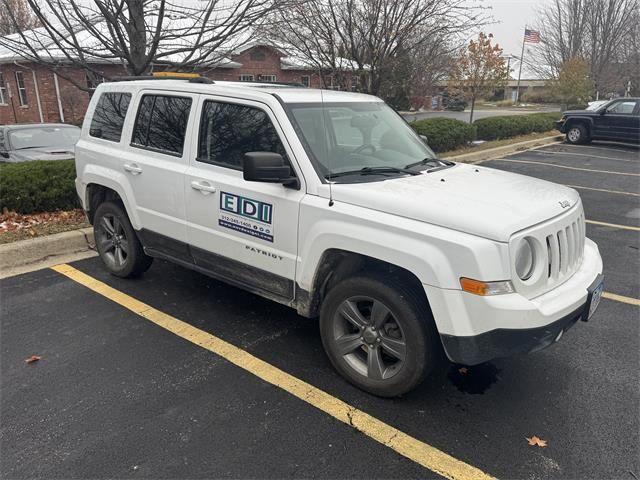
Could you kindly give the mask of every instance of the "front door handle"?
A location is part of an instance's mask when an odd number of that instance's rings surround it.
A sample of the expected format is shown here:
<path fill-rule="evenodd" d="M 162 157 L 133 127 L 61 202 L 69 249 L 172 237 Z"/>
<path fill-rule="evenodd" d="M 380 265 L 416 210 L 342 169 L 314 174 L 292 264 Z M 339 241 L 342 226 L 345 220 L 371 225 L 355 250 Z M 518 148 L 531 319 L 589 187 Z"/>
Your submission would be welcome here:
<path fill-rule="evenodd" d="M 205 195 L 216 192 L 216 188 L 209 183 L 205 181 L 192 181 L 190 184 L 193 189 L 200 191 Z"/>
<path fill-rule="evenodd" d="M 123 169 L 124 167 L 124 170 L 131 173 L 135 175 L 142 173 L 142 169 L 136 164 L 135 163 L 131 164 L 124 164 Z"/>

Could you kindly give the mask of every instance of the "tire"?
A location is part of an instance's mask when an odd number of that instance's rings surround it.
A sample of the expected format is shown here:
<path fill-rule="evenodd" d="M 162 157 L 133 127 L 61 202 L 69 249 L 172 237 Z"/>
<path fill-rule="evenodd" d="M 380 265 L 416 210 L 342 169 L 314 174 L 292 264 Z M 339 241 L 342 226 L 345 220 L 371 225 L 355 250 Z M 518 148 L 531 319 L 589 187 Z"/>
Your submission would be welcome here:
<path fill-rule="evenodd" d="M 573 144 L 581 144 L 589 142 L 589 134 L 587 128 L 580 124 L 570 126 L 566 134 L 566 139 L 568 143 Z"/>
<path fill-rule="evenodd" d="M 148 270 L 154 259 L 145 254 L 142 246 L 122 206 L 111 202 L 106 202 L 99 205 L 96 211 L 93 225 L 96 248 L 105 267 L 111 274 L 123 278 L 130 278 L 138 276 Z"/>
<path fill-rule="evenodd" d="M 348 381 L 363 390 L 381 397 L 393 397 L 406 393 L 422 382 L 435 366 L 440 352 L 437 334 L 426 298 L 414 289 L 395 278 L 383 280 L 382 276 L 360 276 L 341 281 L 330 290 L 323 302 L 320 313 L 320 328 L 323 345 L 334 368 Z"/>

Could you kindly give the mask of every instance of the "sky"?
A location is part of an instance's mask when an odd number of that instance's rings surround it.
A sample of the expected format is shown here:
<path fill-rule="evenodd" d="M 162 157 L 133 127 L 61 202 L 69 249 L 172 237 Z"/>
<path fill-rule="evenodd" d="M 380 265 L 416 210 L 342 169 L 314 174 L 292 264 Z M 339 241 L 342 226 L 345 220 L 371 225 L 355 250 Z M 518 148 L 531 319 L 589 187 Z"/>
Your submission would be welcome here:
<path fill-rule="evenodd" d="M 497 23 L 485 26 L 484 30 L 494 34 L 495 41 L 503 48 L 505 54 L 510 54 L 520 56 L 525 26 L 525 24 L 532 26 L 535 22 L 536 18 L 536 8 L 545 2 L 542 0 L 484 0 L 483 4 L 492 9 L 488 11 Z"/>

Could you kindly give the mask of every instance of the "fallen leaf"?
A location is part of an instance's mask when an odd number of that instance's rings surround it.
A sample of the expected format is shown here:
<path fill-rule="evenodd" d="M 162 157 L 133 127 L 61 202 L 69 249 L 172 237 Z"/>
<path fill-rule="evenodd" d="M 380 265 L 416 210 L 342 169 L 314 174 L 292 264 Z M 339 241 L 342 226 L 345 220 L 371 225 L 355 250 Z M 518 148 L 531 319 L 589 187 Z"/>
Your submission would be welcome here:
<path fill-rule="evenodd" d="M 540 438 L 534 435 L 531 438 L 525 437 L 527 440 L 529 445 L 532 446 L 547 447 L 547 441 Z"/>
<path fill-rule="evenodd" d="M 463 375 L 466 375 L 468 372 L 468 368 L 466 367 L 462 367 L 458 369 L 459 373 Z"/>
<path fill-rule="evenodd" d="M 25 362 L 29 364 L 39 361 L 41 358 L 42 357 L 35 355 L 33 355 L 26 359 L 25 358 Z"/>

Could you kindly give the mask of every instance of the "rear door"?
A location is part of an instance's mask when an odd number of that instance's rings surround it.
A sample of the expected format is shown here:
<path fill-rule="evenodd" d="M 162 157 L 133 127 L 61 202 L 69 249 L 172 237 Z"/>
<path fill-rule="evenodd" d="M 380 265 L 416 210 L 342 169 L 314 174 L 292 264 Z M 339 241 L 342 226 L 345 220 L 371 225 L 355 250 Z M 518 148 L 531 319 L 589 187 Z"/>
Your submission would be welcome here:
<path fill-rule="evenodd" d="M 285 302 L 293 298 L 295 273 L 297 258 L 297 233 L 299 206 L 304 193 L 304 184 L 289 146 L 273 113 L 268 106 L 259 102 L 203 95 L 198 109 L 199 133 L 194 142 L 190 166 L 185 177 L 187 232 L 192 255 L 196 265 L 230 282 L 274 299 Z M 244 152 L 265 151 L 280 153 L 302 183 L 302 189 L 289 188 L 277 183 L 252 182 L 243 180 L 242 163 Z"/>
<path fill-rule="evenodd" d="M 191 153 L 191 144 L 185 141 L 194 122 L 198 95 L 181 92 L 150 90 L 142 90 L 136 97 L 134 106 L 136 113 L 129 140 L 130 146 L 124 150 L 121 160 L 121 166 L 130 184 L 134 197 L 135 207 L 142 226 L 141 236 L 145 247 L 178 260 L 191 262 L 187 242 L 185 217 L 184 176 Z"/>

